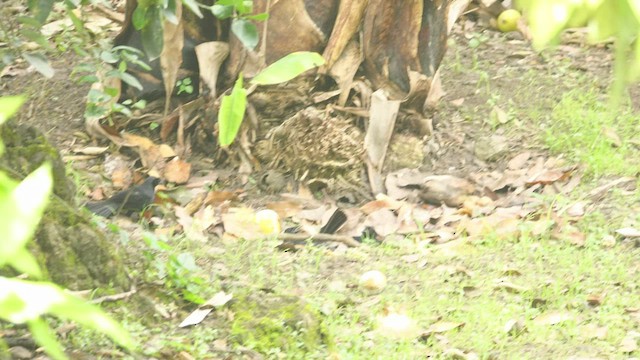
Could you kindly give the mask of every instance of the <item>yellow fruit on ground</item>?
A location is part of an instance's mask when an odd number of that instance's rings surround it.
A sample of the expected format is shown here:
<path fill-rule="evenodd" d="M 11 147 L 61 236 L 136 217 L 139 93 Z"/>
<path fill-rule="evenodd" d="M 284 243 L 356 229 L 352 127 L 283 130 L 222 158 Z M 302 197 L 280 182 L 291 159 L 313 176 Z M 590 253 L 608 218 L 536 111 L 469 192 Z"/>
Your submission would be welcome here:
<path fill-rule="evenodd" d="M 280 222 L 278 214 L 272 210 L 267 209 L 265 210 L 259 210 L 255 215 L 256 224 L 257 223 L 261 232 L 265 235 L 277 235 L 281 230 L 280 226 Z"/>
<path fill-rule="evenodd" d="M 359 282 L 359 287 L 366 291 L 373 293 L 377 293 L 383 290 L 387 283 L 385 275 L 381 272 L 376 270 L 371 270 L 373 271 L 368 271 L 361 275 Z"/>
<path fill-rule="evenodd" d="M 517 30 L 517 26 L 518 22 L 521 17 L 520 12 L 514 9 L 509 9 L 502 12 L 499 16 L 497 20 L 497 26 L 500 31 L 505 32 L 509 32 Z"/>

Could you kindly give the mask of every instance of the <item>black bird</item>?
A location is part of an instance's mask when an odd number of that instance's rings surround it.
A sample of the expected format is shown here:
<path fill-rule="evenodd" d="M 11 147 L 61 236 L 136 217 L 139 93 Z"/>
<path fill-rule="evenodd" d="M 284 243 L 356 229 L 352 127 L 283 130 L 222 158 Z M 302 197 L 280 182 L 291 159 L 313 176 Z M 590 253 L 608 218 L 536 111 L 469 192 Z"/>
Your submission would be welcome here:
<path fill-rule="evenodd" d="M 93 213 L 107 218 L 119 213 L 129 214 L 141 211 L 154 201 L 155 193 L 155 187 L 159 184 L 160 179 L 153 177 L 148 177 L 143 183 L 120 192 L 105 200 L 85 203 L 85 207 Z"/>

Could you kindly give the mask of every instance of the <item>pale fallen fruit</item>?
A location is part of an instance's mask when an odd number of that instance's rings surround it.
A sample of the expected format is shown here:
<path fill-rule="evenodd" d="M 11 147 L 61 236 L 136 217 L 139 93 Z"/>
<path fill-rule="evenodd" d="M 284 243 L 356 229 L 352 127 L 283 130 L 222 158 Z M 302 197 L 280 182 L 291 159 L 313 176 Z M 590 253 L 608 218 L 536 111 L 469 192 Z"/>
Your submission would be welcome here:
<path fill-rule="evenodd" d="M 275 235 L 279 233 L 281 229 L 280 222 L 278 214 L 274 210 L 267 209 L 256 212 L 255 216 L 255 220 L 258 225 L 260 232 L 266 235 Z"/>
<path fill-rule="evenodd" d="M 361 275 L 359 282 L 359 286 L 363 289 L 370 292 L 379 292 L 383 290 L 387 283 L 385 275 L 381 272 L 376 270 L 368 271 Z"/>
<path fill-rule="evenodd" d="M 520 21 L 521 16 L 520 12 L 514 9 L 509 9 L 502 12 L 499 16 L 497 20 L 497 26 L 500 31 L 505 32 L 509 32 L 517 30 L 517 26 L 519 19 Z"/>
<path fill-rule="evenodd" d="M 392 311 L 393 310 L 387 310 L 385 315 L 378 317 L 378 332 L 385 337 L 408 339 L 416 337 L 420 331 L 414 320 L 405 314 Z"/>

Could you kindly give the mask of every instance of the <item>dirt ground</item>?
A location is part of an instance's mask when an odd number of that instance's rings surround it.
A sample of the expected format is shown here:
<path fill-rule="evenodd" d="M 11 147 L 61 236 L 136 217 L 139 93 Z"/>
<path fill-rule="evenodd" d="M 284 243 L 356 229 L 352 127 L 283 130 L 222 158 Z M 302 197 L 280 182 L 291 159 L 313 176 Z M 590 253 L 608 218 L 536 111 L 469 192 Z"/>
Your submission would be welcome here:
<path fill-rule="evenodd" d="M 206 243 L 178 241 L 172 244 L 186 252 L 193 253 L 202 272 L 213 273 L 211 288 L 236 289 L 244 287 L 262 289 L 267 293 L 284 293 L 302 297 L 323 309 L 323 314 L 342 314 L 330 325 L 338 350 L 323 350 L 308 358 L 355 358 L 355 354 L 368 354 L 374 358 L 394 350 L 400 358 L 447 358 L 471 359 L 474 353 L 484 358 L 568 358 L 572 351 L 605 358 L 617 353 L 598 344 L 562 342 L 563 332 L 555 330 L 547 344 L 544 337 L 532 330 L 532 338 L 505 343 L 499 338 L 482 339 L 482 324 L 492 323 L 481 313 L 476 313 L 462 325 L 454 321 L 442 323 L 468 305 L 461 299 L 483 287 L 484 278 L 472 275 L 489 269 L 500 273 L 511 264 L 537 263 L 539 273 L 524 274 L 521 283 L 535 283 L 544 277 L 562 280 L 562 276 L 542 268 L 542 262 L 561 268 L 569 265 L 558 259 L 597 259 L 597 252 L 576 255 L 562 248 L 557 258 L 536 257 L 538 247 L 523 240 L 500 244 L 495 252 L 484 252 L 483 247 L 463 250 L 463 255 L 423 257 L 416 242 L 388 237 L 382 245 L 366 245 L 352 251 L 342 246 L 327 248 L 304 247 L 298 252 L 286 253 L 275 249 L 271 242 L 241 243 L 219 238 Z M 412 127 L 401 123 L 389 157 L 402 159 L 408 151 L 424 154 L 419 168 L 423 173 L 474 178 L 474 174 L 505 170 L 513 156 L 526 151 L 542 157 L 550 156 L 541 136 L 550 121 L 549 114 L 567 92 L 582 88 L 598 89 L 604 99 L 611 81 L 612 55 L 607 45 L 586 46 L 582 32 L 568 33 L 557 50 L 536 53 L 518 33 L 504 34 L 484 28 L 463 19 L 455 29 L 441 71 L 444 96 L 432 114 L 433 133 L 423 138 L 411 133 Z M 205 321 L 210 332 L 179 330 L 175 325 L 194 308 L 154 291 L 157 284 L 143 284 L 138 298 L 123 307 L 106 305 L 143 343 L 144 352 L 158 358 L 262 358 L 250 349 L 258 349 L 260 344 L 245 341 L 246 348 L 231 347 L 228 333 L 215 327 L 225 325 L 217 320 Z M 71 148 L 93 144 L 84 132 L 83 115 L 88 88 L 68 78 L 79 58 L 69 54 L 53 59 L 56 75 L 48 81 L 34 72 L 0 79 L 0 95 L 28 94 L 29 100 L 18 116 L 19 121 L 37 125 L 64 154 L 71 154 Z M 461 329 L 460 338 L 447 339 L 435 329 L 418 343 L 380 342 L 374 338 L 364 317 L 372 311 L 388 311 L 387 304 L 403 304 L 424 322 Z M 394 291 L 379 296 L 343 295 L 353 288 L 359 273 L 372 268 L 380 268 L 386 273 Z M 120 351 L 83 333 L 68 336 L 78 358 L 85 352 L 113 358 L 124 356 Z M 100 157 L 86 162 L 76 162 L 71 166 L 83 181 L 79 197 L 89 196 L 93 187 L 100 185 Z M 264 204 L 273 200 L 274 193 L 259 186 L 268 168 L 251 176 L 242 199 L 245 204 Z M 121 236 L 139 242 L 147 225 L 119 222 Z M 193 169 L 199 171 L 211 166 L 207 154 L 199 154 Z M 637 281 L 619 292 L 623 298 L 637 296 Z M 519 298 L 528 303 L 544 296 L 537 292 L 530 294 L 523 290 Z M 217 190 L 238 191 L 233 178 L 222 183 Z M 287 353 L 270 353 L 267 358 L 305 358 Z M 424 301 L 431 301 L 438 310 L 431 312 L 417 305 Z M 628 276 L 637 275 L 638 261 L 628 265 Z M 513 305 L 506 292 L 498 296 L 506 307 Z M 427 279 L 415 277 L 417 263 L 421 272 L 431 273 Z M 334 202 L 341 194 L 331 193 L 321 201 Z M 615 264 L 618 254 L 607 254 L 602 256 Z M 142 252 L 144 245 L 128 243 L 131 248 Z M 445 253 L 456 250 L 442 248 L 434 252 Z M 629 299 L 627 310 L 638 304 Z M 503 309 L 487 308 L 489 312 L 500 313 Z M 234 318 L 225 311 L 220 318 Z M 402 148 L 403 143 L 412 144 L 412 149 Z M 496 116 L 496 107 L 506 114 Z M 513 286 L 508 293 L 522 291 Z M 356 184 L 359 191 L 367 185 Z M 364 338 L 361 343 L 352 339 Z"/>

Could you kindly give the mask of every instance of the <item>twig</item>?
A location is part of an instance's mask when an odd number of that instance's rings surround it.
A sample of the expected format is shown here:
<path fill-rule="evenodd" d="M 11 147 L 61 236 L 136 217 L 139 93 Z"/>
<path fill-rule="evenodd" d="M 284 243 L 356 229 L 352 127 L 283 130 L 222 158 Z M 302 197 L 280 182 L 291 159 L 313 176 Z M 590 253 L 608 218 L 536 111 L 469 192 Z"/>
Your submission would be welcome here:
<path fill-rule="evenodd" d="M 105 296 L 91 300 L 90 303 L 97 304 L 99 304 L 105 302 L 111 302 L 121 300 L 130 297 L 137 292 L 136 288 L 134 286 L 130 291 L 112 295 Z"/>
<path fill-rule="evenodd" d="M 611 189 L 620 185 L 637 180 L 633 177 L 622 177 L 608 183 L 594 189 L 587 194 L 593 199 L 596 199 L 601 197 L 607 192 Z"/>
<path fill-rule="evenodd" d="M 325 234 L 321 233 L 313 235 L 305 234 L 294 234 L 285 233 L 278 235 L 278 239 L 285 241 L 300 241 L 309 240 L 321 242 L 339 242 L 344 244 L 350 247 L 357 247 L 361 244 L 351 237 L 343 235 Z"/>
<path fill-rule="evenodd" d="M 97 5 L 95 8 L 97 11 L 102 12 L 105 17 L 111 20 L 120 24 L 123 24 L 125 19 L 125 15 L 117 11 L 108 8 L 103 5 Z"/>

